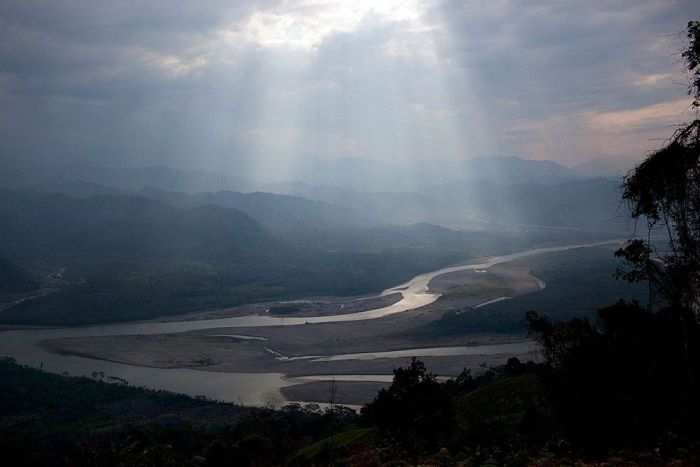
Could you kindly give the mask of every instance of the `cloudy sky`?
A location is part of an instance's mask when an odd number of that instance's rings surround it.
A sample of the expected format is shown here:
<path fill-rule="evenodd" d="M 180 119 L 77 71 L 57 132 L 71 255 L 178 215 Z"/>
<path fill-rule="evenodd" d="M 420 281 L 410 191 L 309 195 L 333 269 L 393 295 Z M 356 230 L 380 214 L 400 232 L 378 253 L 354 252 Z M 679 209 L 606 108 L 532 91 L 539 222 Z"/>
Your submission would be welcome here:
<path fill-rule="evenodd" d="M 244 165 L 263 172 L 268 164 L 288 165 L 305 158 L 359 157 L 393 162 L 466 158 L 484 155 L 513 155 L 536 159 L 549 159 L 570 165 L 601 155 L 638 155 L 658 146 L 676 123 L 691 117 L 680 56 L 685 23 L 700 16 L 700 4 L 694 0 L 535 1 L 293 0 L 224 1 L 58 0 L 0 0 L 0 159 L 6 161 L 61 164 L 74 162 L 120 166 L 166 165 L 231 171 Z"/>

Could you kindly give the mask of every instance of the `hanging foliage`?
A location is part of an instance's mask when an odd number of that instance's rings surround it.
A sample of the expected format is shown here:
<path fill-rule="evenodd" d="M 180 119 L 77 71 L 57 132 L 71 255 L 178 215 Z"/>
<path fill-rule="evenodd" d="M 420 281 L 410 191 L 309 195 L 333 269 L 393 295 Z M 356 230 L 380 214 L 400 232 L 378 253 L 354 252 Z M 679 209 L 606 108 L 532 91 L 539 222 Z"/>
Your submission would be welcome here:
<path fill-rule="evenodd" d="M 635 239 L 615 254 L 626 261 L 628 267 L 617 272 L 619 276 L 630 281 L 649 280 L 654 292 L 672 304 L 694 311 L 696 316 L 700 310 L 700 189 L 700 120 L 697 113 L 700 107 L 700 21 L 691 21 L 687 27 L 688 43 L 682 54 L 685 61 L 689 84 L 689 93 L 693 98 L 692 106 L 696 111 L 696 118 L 678 129 L 664 147 L 651 154 L 625 177 L 623 188 L 623 199 L 628 202 L 634 219 L 646 219 L 650 232 L 663 228 L 666 234 L 664 242 L 654 241 L 655 236 L 649 235 L 647 239 Z"/>

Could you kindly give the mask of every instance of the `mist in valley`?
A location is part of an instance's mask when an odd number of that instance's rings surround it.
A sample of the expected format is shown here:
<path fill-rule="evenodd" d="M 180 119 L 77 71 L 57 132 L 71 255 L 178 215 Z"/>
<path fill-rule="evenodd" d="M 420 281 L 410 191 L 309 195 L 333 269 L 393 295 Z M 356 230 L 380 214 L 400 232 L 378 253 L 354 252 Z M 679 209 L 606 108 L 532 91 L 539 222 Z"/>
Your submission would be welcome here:
<path fill-rule="evenodd" d="M 136 3 L 11 1 L 0 5 L 0 253 L 0 446 L 15 465 L 108 465 L 388 465 L 395 461 L 431 465 L 543 465 L 630 457 L 631 464 L 697 460 L 697 427 L 689 415 L 698 412 L 687 396 L 697 389 L 697 172 L 698 46 L 697 6 L 687 1 L 560 4 L 331 0 Z M 682 397 L 672 398 L 668 387 L 681 387 Z"/>

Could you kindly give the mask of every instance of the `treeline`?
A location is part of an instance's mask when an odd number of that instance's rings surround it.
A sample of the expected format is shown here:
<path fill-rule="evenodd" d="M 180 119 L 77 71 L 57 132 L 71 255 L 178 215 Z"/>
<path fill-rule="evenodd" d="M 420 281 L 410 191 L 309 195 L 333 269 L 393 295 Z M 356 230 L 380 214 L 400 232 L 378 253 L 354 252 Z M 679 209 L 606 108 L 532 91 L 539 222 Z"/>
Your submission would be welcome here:
<path fill-rule="evenodd" d="M 700 370 L 700 326 L 683 327 L 679 309 L 671 307 L 652 312 L 635 302 L 620 302 L 599 311 L 595 322 L 580 318 L 557 323 L 534 312 L 527 313 L 525 320 L 531 335 L 541 345 L 543 362 L 538 364 L 510 359 L 506 365 L 488 370 L 474 378 L 468 370 L 454 380 L 441 382 L 418 361 L 396 370 L 393 384 L 363 409 L 363 422 L 378 427 L 376 445 L 385 447 L 377 452 L 380 460 L 401 459 L 409 463 L 446 462 L 465 462 L 469 464 L 525 465 L 547 463 L 566 465 L 582 460 L 605 460 L 622 463 L 661 464 L 675 460 L 687 465 L 696 465 L 700 460 L 700 402 L 697 398 L 697 376 Z"/>

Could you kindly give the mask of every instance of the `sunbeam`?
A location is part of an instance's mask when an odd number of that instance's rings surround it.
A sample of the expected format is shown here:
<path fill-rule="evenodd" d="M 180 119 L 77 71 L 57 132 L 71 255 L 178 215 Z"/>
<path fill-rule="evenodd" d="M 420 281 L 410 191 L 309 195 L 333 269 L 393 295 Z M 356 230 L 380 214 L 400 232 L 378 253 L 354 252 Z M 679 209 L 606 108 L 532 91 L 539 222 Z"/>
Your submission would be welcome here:
<path fill-rule="evenodd" d="M 310 159 L 363 158 L 417 169 L 387 179 L 387 173 L 368 171 L 363 174 L 365 189 L 414 191 L 419 185 L 439 182 L 441 169 L 436 159 L 458 160 L 466 156 L 483 153 L 485 132 L 475 116 L 479 111 L 470 95 L 469 75 L 454 64 L 459 61 L 447 54 L 443 25 L 427 17 L 426 8 L 417 2 L 363 2 L 329 1 L 325 2 L 285 2 L 272 8 L 256 10 L 235 34 L 257 44 L 266 62 L 258 83 L 262 88 L 257 118 L 243 132 L 254 152 L 250 178 L 281 181 L 299 180 L 309 173 Z M 354 174 L 342 171 L 330 174 L 329 184 L 352 185 L 353 180 L 343 178 Z"/>

